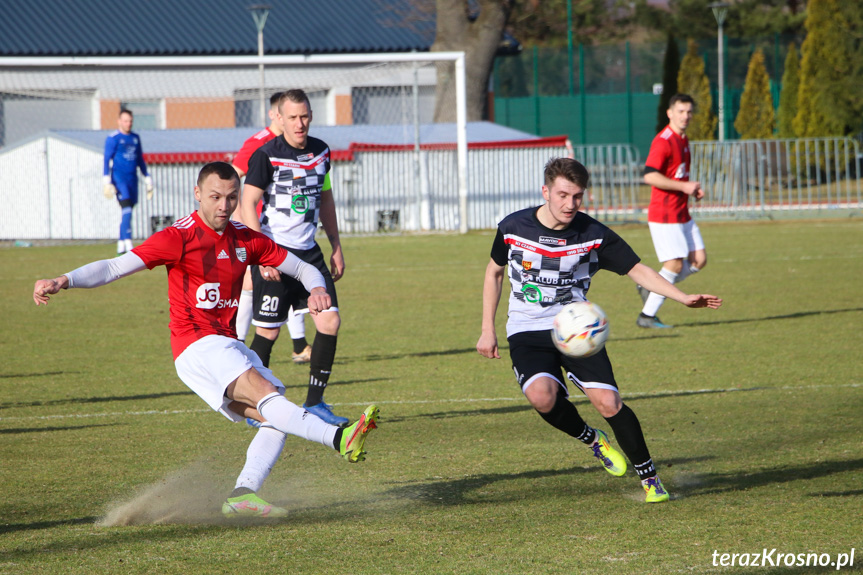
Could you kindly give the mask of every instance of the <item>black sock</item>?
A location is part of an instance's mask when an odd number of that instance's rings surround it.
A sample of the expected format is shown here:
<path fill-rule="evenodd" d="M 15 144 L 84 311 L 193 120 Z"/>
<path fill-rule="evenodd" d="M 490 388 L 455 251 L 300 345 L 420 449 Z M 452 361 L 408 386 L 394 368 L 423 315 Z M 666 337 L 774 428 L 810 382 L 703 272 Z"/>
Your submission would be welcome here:
<path fill-rule="evenodd" d="M 548 413 L 544 413 L 537 411 L 544 420 L 551 425 L 588 445 L 593 443 L 596 435 L 594 430 L 583 421 L 576 408 L 562 393 L 558 393 L 555 404 Z"/>
<path fill-rule="evenodd" d="M 273 346 L 275 342 L 274 340 L 270 340 L 256 333 L 252 342 L 249 348 L 258 355 L 265 367 L 269 367 L 270 358 Z"/>
<path fill-rule="evenodd" d="M 310 377 L 305 405 L 310 407 L 322 403 L 324 391 L 328 383 L 335 357 L 337 336 L 324 334 L 319 332 L 315 335 L 310 362 Z"/>
<path fill-rule="evenodd" d="M 298 354 L 304 351 L 305 348 L 308 344 L 306 339 L 307 338 L 303 337 L 298 339 L 292 339 L 293 345 L 293 353 Z"/>
<path fill-rule="evenodd" d="M 338 451 L 340 451 L 340 444 L 343 434 L 344 428 L 339 427 L 336 431 L 333 441 L 333 447 Z"/>
<path fill-rule="evenodd" d="M 627 405 L 623 404 L 621 410 L 615 415 L 609 418 L 605 418 L 613 430 L 616 439 L 622 450 L 633 465 L 642 480 L 656 475 L 656 471 L 651 459 L 640 424 L 635 414 Z"/>

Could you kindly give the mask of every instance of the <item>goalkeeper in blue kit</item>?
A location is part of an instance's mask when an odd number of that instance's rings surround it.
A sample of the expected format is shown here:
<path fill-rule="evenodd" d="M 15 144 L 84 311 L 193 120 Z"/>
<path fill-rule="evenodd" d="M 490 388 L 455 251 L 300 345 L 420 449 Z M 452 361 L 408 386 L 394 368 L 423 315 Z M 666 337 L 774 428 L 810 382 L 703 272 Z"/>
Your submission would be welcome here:
<path fill-rule="evenodd" d="M 149 174 L 144 160 L 140 138 L 136 133 L 132 132 L 133 116 L 131 111 L 122 109 L 118 119 L 118 130 L 106 137 L 105 146 L 103 177 L 103 191 L 106 198 L 116 198 L 121 207 L 121 220 L 117 250 L 118 256 L 133 249 L 131 225 L 133 208 L 138 202 L 138 182 L 137 169 L 140 169 L 145 178 L 146 191 L 148 200 L 152 199 L 154 192 L 153 181 Z"/>

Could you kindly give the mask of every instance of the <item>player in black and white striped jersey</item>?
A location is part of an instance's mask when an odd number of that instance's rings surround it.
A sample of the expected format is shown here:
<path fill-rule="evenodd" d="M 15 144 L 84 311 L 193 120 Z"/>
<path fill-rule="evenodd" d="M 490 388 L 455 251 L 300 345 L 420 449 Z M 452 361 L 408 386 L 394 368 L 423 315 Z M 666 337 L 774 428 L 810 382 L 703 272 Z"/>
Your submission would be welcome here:
<path fill-rule="evenodd" d="M 622 476 L 626 471 L 626 461 L 610 444 L 605 433 L 586 424 L 568 398 L 568 390 L 561 373 L 583 392 L 611 427 L 618 442 L 642 481 L 648 502 L 668 501 L 669 496 L 659 479 L 636 414 L 621 400 L 607 349 L 587 358 L 574 358 L 562 355 L 553 344 L 550 333 L 555 315 L 569 302 L 586 300 L 592 277 L 602 268 L 628 276 L 642 286 L 691 307 L 719 308 L 722 300 L 709 294 L 687 295 L 645 265 L 620 236 L 580 210 L 590 176 L 582 164 L 570 158 L 556 158 L 547 163 L 542 191 L 546 204 L 512 213 L 501 221 L 493 244 L 484 282 L 482 332 L 477 344 L 478 353 L 488 358 L 500 358 L 494 320 L 501 296 L 504 274 L 511 280 L 507 334 L 513 368 L 522 393 L 547 423 L 586 444 L 611 475 Z"/>
<path fill-rule="evenodd" d="M 334 283 L 344 274 L 345 264 L 342 252 L 330 178 L 330 150 L 324 141 L 307 135 L 313 114 L 307 95 L 301 89 L 283 92 L 278 105 L 276 119 L 283 129 L 283 134 L 261 146 L 250 159 L 241 201 L 242 222 L 253 229 L 259 230 L 302 259 L 318 268 L 327 282 L 327 292 L 331 295 L 332 307 L 313 317 L 317 331 L 312 347 L 309 384 L 304 408 L 333 425 L 347 425 L 349 419 L 335 415 L 323 400 L 324 391 L 328 383 L 334 361 L 340 318 Z M 271 351 L 292 306 L 295 313 L 305 313 L 307 292 L 291 278 L 280 277 L 278 270 L 267 266 L 252 270 L 254 290 L 254 313 L 252 322 L 257 331 L 250 348 L 258 354 L 265 366 L 269 364 Z M 320 220 L 332 248 L 329 269 L 314 238 Z M 256 203 L 262 199 L 264 205 L 259 221 L 255 210 Z"/>

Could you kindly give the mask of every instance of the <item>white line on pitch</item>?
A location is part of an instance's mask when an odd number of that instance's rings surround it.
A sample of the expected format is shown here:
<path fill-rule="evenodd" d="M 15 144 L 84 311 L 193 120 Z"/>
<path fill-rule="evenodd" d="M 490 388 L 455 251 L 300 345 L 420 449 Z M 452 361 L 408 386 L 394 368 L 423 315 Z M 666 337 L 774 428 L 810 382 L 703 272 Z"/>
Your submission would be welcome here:
<path fill-rule="evenodd" d="M 658 397 L 669 395 L 695 395 L 715 393 L 726 393 L 748 391 L 773 391 L 804 390 L 828 388 L 858 388 L 863 387 L 863 383 L 850 383 L 849 384 L 819 385 L 783 386 L 776 387 L 762 386 L 739 388 L 723 388 L 688 390 L 665 390 L 661 391 L 624 393 L 624 399 L 632 399 Z M 78 414 L 65 414 L 41 416 L 0 417 L 0 422 L 95 418 L 102 417 L 118 417 L 189 414 L 210 412 L 210 409 L 191 409 L 189 410 L 159 410 Z M 520 396 L 515 397 L 477 398 L 440 399 L 426 400 L 398 400 L 373 402 L 378 405 L 413 405 L 459 403 L 526 401 Z M 334 403 L 335 406 L 349 406 L 368 405 L 370 402 L 348 402 L 344 403 Z"/>

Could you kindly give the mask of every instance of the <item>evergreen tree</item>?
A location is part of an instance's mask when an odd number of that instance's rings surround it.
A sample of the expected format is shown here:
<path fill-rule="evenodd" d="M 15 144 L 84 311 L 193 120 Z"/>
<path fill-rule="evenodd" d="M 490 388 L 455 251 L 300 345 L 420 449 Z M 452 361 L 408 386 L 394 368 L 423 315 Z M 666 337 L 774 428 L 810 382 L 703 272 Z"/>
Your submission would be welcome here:
<path fill-rule="evenodd" d="M 680 56 L 676 41 L 672 33 L 668 32 L 667 43 L 663 65 L 663 89 L 657 112 L 657 125 L 655 131 L 657 133 L 663 129 L 668 123 L 667 111 L 669 102 L 672 96 L 678 92 L 677 78 L 680 66 Z"/>
<path fill-rule="evenodd" d="M 789 46 L 785 62 L 780 95 L 780 101 L 777 115 L 778 133 L 779 138 L 792 138 L 796 136 L 793 126 L 793 120 L 797 112 L 797 101 L 799 85 L 799 59 L 796 47 L 792 42 Z"/>
<path fill-rule="evenodd" d="M 713 112 L 709 80 L 706 74 L 704 60 L 698 55 L 696 42 L 689 38 L 687 52 L 681 62 L 677 81 L 679 93 L 689 94 L 695 101 L 695 112 L 687 130 L 687 135 L 690 140 L 712 140 L 716 139 L 717 118 Z"/>
<path fill-rule="evenodd" d="M 774 121 L 774 110 L 769 77 L 766 70 L 764 54 L 760 48 L 753 53 L 750 60 L 739 110 L 734 126 L 739 133 L 742 139 L 767 139 L 773 137 Z"/>
<path fill-rule="evenodd" d="M 849 24 L 837 0 L 809 0 L 806 21 L 807 34 L 801 49 L 802 56 L 797 104 L 798 110 L 793 122 L 794 133 L 799 137 L 843 136 L 849 133 L 851 126 L 859 124 L 847 95 L 843 93 L 852 71 Z"/>

